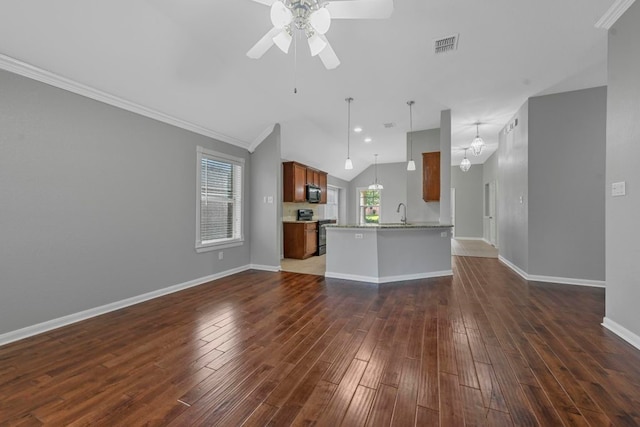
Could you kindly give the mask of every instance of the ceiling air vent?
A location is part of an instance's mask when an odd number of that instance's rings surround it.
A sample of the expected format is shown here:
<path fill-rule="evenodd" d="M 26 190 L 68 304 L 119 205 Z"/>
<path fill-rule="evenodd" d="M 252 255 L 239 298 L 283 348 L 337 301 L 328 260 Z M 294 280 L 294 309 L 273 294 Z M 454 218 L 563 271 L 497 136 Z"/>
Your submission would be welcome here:
<path fill-rule="evenodd" d="M 392 128 L 396 126 L 396 124 L 392 122 L 388 122 L 390 123 L 384 123 L 384 127 L 387 128 Z"/>
<path fill-rule="evenodd" d="M 435 50 L 435 54 L 439 54 L 451 51 L 457 50 L 457 46 L 458 42 L 459 34 L 456 34 L 435 40 L 434 45 Z"/>

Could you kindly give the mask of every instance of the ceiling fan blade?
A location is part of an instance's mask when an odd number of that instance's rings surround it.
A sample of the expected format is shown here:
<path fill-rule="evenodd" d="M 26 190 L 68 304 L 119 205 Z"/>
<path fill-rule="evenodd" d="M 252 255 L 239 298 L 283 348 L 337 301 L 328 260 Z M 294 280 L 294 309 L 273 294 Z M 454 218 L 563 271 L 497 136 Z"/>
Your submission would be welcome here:
<path fill-rule="evenodd" d="M 284 30 L 274 27 L 268 32 L 248 51 L 246 55 L 250 58 L 257 59 L 263 56 L 274 44 L 273 40 L 278 34 Z"/>
<path fill-rule="evenodd" d="M 255 2 L 263 4 L 269 6 L 270 6 L 277 0 L 252 0 Z"/>
<path fill-rule="evenodd" d="M 328 41 L 324 35 L 318 35 L 326 44 L 326 45 L 319 54 L 319 56 L 324 65 L 328 69 L 335 69 L 340 65 L 340 61 Z"/>
<path fill-rule="evenodd" d="M 325 7 L 330 11 L 331 18 L 336 19 L 384 19 L 390 17 L 394 9 L 393 0 L 353 0 L 349 1 L 346 0 L 342 1 L 332 1 Z"/>

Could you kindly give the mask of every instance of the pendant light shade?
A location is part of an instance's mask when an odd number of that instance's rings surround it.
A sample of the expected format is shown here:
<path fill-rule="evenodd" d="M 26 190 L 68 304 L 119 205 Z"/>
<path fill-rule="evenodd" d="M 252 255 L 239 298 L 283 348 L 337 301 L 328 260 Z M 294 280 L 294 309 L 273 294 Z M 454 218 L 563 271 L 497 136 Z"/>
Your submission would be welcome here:
<path fill-rule="evenodd" d="M 409 160 L 407 166 L 407 170 L 410 171 L 415 171 L 416 169 L 415 163 L 413 159 L 412 138 L 412 107 L 414 103 L 414 101 L 408 101 L 407 104 L 409 105 L 410 115 L 410 122 L 409 145 Z"/>
<path fill-rule="evenodd" d="M 350 121 L 350 105 L 353 100 L 353 98 L 349 97 L 344 100 L 348 103 L 348 114 L 347 137 L 347 157 L 345 163 L 345 170 L 349 170 L 353 169 L 353 165 L 351 160 L 350 157 L 350 134 L 351 130 Z"/>
<path fill-rule="evenodd" d="M 465 152 L 464 157 L 460 165 L 460 167 L 463 172 L 467 172 L 470 168 L 471 167 L 471 163 L 466 154 L 468 149 L 469 148 L 465 148 L 464 151 Z"/>
<path fill-rule="evenodd" d="M 478 129 L 480 122 L 476 123 L 477 130 L 477 134 L 475 138 L 472 142 L 470 146 L 472 152 L 475 156 L 479 156 L 485 146 L 485 144 L 483 140 L 479 135 L 479 127 Z"/>
<path fill-rule="evenodd" d="M 382 184 L 378 183 L 377 168 L 377 158 L 378 154 L 374 154 L 374 175 L 375 173 L 374 183 L 368 186 L 368 189 L 373 190 L 381 190 L 384 188 Z"/>

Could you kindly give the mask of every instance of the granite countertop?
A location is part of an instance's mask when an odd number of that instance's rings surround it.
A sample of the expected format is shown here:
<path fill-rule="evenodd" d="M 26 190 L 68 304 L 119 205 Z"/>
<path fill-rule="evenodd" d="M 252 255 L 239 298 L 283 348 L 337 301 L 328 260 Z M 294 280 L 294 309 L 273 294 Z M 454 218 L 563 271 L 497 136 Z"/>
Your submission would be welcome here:
<path fill-rule="evenodd" d="M 328 228 L 347 228 L 370 229 L 414 229 L 437 228 L 451 228 L 454 226 L 450 224 L 442 224 L 438 222 L 421 222 L 411 223 L 411 222 L 406 224 L 398 223 L 389 223 L 373 224 L 363 225 L 349 224 L 345 225 L 329 224 L 325 226 Z"/>

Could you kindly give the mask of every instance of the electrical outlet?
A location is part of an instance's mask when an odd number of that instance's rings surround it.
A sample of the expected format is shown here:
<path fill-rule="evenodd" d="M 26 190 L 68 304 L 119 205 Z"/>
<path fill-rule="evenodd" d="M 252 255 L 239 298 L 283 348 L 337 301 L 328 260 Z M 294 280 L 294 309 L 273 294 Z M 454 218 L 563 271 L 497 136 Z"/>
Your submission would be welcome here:
<path fill-rule="evenodd" d="M 268 196 L 267 198 L 267 202 L 270 204 L 272 204 L 274 200 L 273 197 L 274 196 Z"/>
<path fill-rule="evenodd" d="M 448 233 L 447 231 L 442 231 L 440 235 L 442 236 L 440 237 L 447 237 Z"/>
<path fill-rule="evenodd" d="M 219 260 L 223 260 L 223 251 L 220 251 L 218 254 L 218 258 Z"/>
<path fill-rule="evenodd" d="M 612 183 L 611 190 L 611 194 L 613 197 L 622 196 L 626 195 L 626 183 L 627 182 L 623 181 L 622 182 L 618 182 Z"/>
<path fill-rule="evenodd" d="M 363 239 L 363 234 L 359 233 L 356 233 L 355 236 L 356 239 Z"/>

